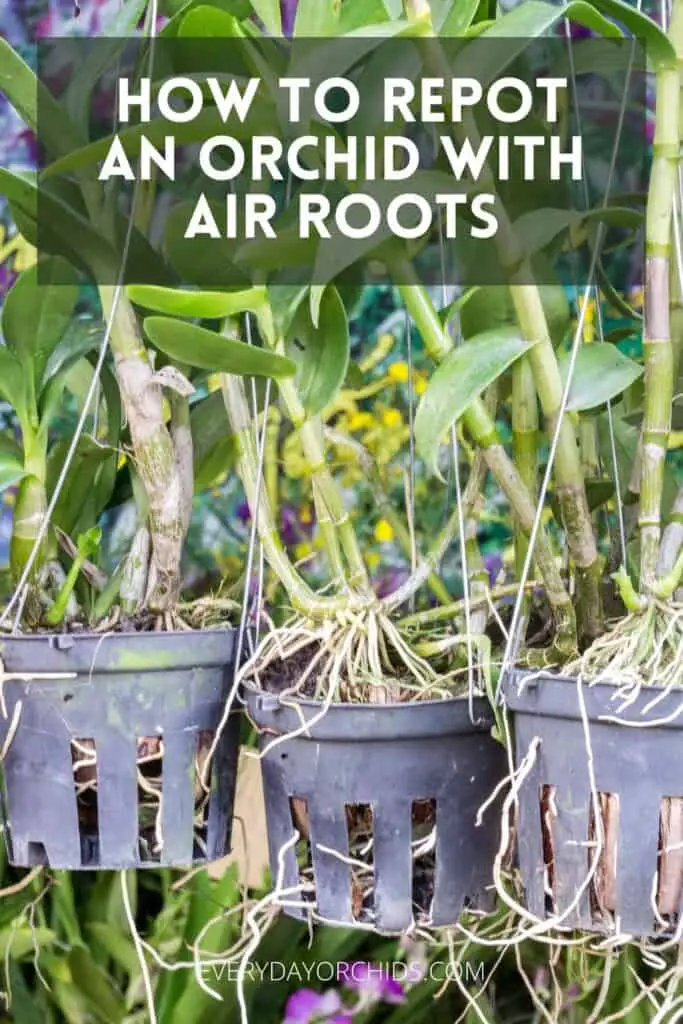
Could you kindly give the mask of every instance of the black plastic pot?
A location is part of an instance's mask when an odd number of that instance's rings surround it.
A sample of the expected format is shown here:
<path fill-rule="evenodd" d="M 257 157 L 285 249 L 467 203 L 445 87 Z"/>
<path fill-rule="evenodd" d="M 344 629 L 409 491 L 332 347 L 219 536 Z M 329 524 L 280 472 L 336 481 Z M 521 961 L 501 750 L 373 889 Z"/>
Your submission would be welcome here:
<path fill-rule="evenodd" d="M 315 893 L 311 895 L 310 915 L 316 920 L 349 923 L 365 921 L 384 933 L 402 932 L 418 917 L 435 926 L 455 923 L 465 906 L 486 910 L 492 906 L 492 862 L 499 845 L 500 807 L 490 806 L 478 828 L 475 823 L 478 810 L 507 772 L 504 750 L 490 737 L 491 711 L 485 699 L 475 700 L 476 726 L 470 722 L 467 700 L 456 700 L 393 705 L 330 704 L 324 716 L 310 727 L 310 734 L 284 739 L 263 756 L 262 764 L 271 869 L 275 879 L 283 863 L 282 888 L 298 887 L 301 877 L 293 840 L 292 800 L 305 801 Z M 355 907 L 352 867 L 341 858 L 349 855 L 348 809 L 371 808 L 373 850 L 372 907 Z M 262 750 L 273 738 L 301 728 L 302 718 L 292 706 L 283 706 L 277 697 L 248 687 L 246 697 L 249 715 L 261 730 Z M 436 823 L 436 843 L 433 858 L 418 878 L 411 854 L 414 812 L 430 800 Z M 309 721 L 322 710 L 318 701 L 297 701 L 303 719 Z M 285 912 L 299 918 L 309 917 L 309 908 L 284 905 Z M 290 846 L 282 857 L 281 850 L 289 840 Z M 306 899 L 293 893 L 288 900 Z"/>
<path fill-rule="evenodd" d="M 561 917 L 563 926 L 603 932 L 619 931 L 641 936 L 667 932 L 653 910 L 653 883 L 661 867 L 660 849 L 664 802 L 683 796 L 683 695 L 669 694 L 648 711 L 643 711 L 659 691 L 645 688 L 634 703 L 623 710 L 615 700 L 615 688 L 607 683 L 581 686 L 586 715 L 583 719 L 578 681 L 551 674 L 516 670 L 503 684 L 504 701 L 513 714 L 517 766 L 521 763 L 535 739 L 540 740 L 534 766 L 520 788 L 518 811 L 518 859 L 528 907 L 537 918 Z M 591 880 L 596 855 L 595 800 L 591 786 L 591 769 L 599 799 L 598 808 L 602 822 L 603 855 Z M 596 884 L 613 897 L 607 915 L 601 906 Z M 610 807 L 611 825 L 605 819 L 605 807 Z M 665 924 L 674 926 L 676 913 Z M 608 827 L 614 840 L 610 847 Z M 646 728 L 628 727 L 631 722 Z M 586 721 L 591 753 L 586 739 Z"/>
<path fill-rule="evenodd" d="M 198 843 L 193 819 L 195 807 L 196 761 L 200 736 L 204 751 L 219 727 L 234 670 L 235 633 L 231 630 L 172 633 L 0 637 L 0 656 L 7 677 L 2 690 L 8 714 L 1 726 L 5 732 L 17 712 L 17 728 L 4 761 L 6 831 L 12 864 L 22 867 L 40 863 L 63 869 L 116 869 L 155 866 L 183 866 L 215 859 L 229 851 L 239 738 L 239 715 L 231 714 L 219 740 L 212 764 L 211 792 Z M 137 764 L 141 740 L 163 739 L 161 770 L 161 852 L 141 837 Z M 77 800 L 71 741 L 78 740 L 96 755 L 96 804 L 85 815 Z M 10 676 L 34 673 L 56 677 L 21 681 Z"/>

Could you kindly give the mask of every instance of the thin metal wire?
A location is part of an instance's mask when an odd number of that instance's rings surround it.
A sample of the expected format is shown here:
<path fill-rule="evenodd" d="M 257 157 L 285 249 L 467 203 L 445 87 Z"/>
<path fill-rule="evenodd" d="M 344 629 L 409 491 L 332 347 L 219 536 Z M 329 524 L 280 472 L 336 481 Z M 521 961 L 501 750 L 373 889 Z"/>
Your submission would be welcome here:
<path fill-rule="evenodd" d="M 414 412 L 414 383 L 413 336 L 411 318 L 407 308 L 405 314 L 405 333 L 407 345 L 408 367 L 408 403 L 409 425 L 409 493 L 408 497 L 411 528 L 410 534 L 411 538 L 411 572 L 415 571 L 417 560 L 414 525 L 415 521 L 415 461 Z M 409 602 L 409 607 L 411 612 L 415 611 L 416 594 L 412 592 Z"/>
<path fill-rule="evenodd" d="M 450 432 L 452 463 L 458 514 L 458 529 L 463 585 L 463 597 L 468 668 L 468 711 L 471 723 L 475 723 L 474 706 L 474 652 L 472 638 L 469 575 L 466 542 L 466 526 L 464 518 L 464 511 L 459 462 L 459 447 L 456 429 L 453 425 Z M 442 298 L 442 307 L 446 306 L 448 299 L 446 280 L 446 256 L 442 221 L 437 217 Z M 438 140 L 435 136 L 435 150 L 438 150 Z"/>
<path fill-rule="evenodd" d="M 521 641 L 520 618 L 527 582 L 533 560 L 534 551 L 558 445 L 562 425 L 566 411 L 578 353 L 583 332 L 587 304 L 605 232 L 604 222 L 599 222 L 588 274 L 588 280 L 580 307 L 577 326 L 570 353 L 567 376 L 551 444 L 548 460 L 537 504 L 536 512 L 519 584 L 519 591 L 515 603 L 507 641 L 504 650 L 501 668 L 501 680 L 516 658 Z M 632 48 L 624 94 L 617 127 L 615 144 L 612 154 L 602 208 L 607 206 L 613 182 L 617 153 L 623 127 L 628 89 L 634 54 L 634 44 Z"/>
<path fill-rule="evenodd" d="M 115 317 L 124 286 L 126 266 L 134 224 L 136 207 L 139 197 L 139 187 L 134 187 L 130 215 L 126 231 L 119 272 L 112 299 L 110 312 L 100 346 L 97 361 L 78 422 L 44 517 L 25 567 L 10 599 L 0 616 L 0 628 L 4 625 L 16 604 L 17 608 L 11 631 L 15 634 L 19 627 L 29 592 L 28 582 L 60 496 L 78 445 L 80 441 L 95 393 L 98 389 L 101 371 L 107 351 Z M 153 66 L 157 17 L 157 0 L 151 0 L 149 38 L 150 42 L 148 68 L 151 77 Z"/>
<path fill-rule="evenodd" d="M 610 455 L 614 478 L 622 565 L 626 566 L 626 536 L 622 493 L 617 455 L 612 401 L 608 398 L 607 405 L 608 430 L 610 443 Z M 570 71 L 572 93 L 578 134 L 582 135 L 583 131 L 573 50 L 573 42 L 567 18 L 564 25 Z M 596 318 L 599 341 L 604 344 L 604 325 L 600 300 L 600 290 L 596 285 L 595 292 Z M 585 207 L 588 211 L 590 204 L 590 197 L 585 173 L 582 179 Z M 585 172 L 585 161 L 582 150 L 582 166 Z M 637 7 L 640 12 L 642 0 L 638 0 Z M 614 149 L 618 149 L 619 138 Z"/>
<path fill-rule="evenodd" d="M 258 556 L 257 589 L 251 609 L 250 616 L 255 623 L 254 628 L 254 637 L 249 633 L 248 640 L 251 656 L 259 644 L 265 565 L 265 558 L 262 544 L 257 532 L 256 541 Z M 258 404 L 255 380 L 252 376 L 251 385 L 254 428 L 257 444 L 259 443 L 258 418 Z M 266 438 L 269 407 L 270 403 L 270 386 L 267 385 L 264 404 L 263 436 Z M 245 316 L 245 333 L 248 346 L 253 344 L 251 315 L 247 312 Z M 251 574 L 250 570 L 245 580 L 246 591 L 250 593 L 251 587 Z"/>
<path fill-rule="evenodd" d="M 245 635 L 249 613 L 250 586 L 258 531 L 258 515 L 262 490 L 264 458 L 268 425 L 266 416 L 263 424 L 258 451 L 258 463 L 256 489 L 245 571 L 245 581 L 234 665 L 233 690 L 230 696 L 234 694 L 236 678 L 241 666 Z M 266 405 L 270 402 L 271 378 L 266 379 L 265 401 Z"/>

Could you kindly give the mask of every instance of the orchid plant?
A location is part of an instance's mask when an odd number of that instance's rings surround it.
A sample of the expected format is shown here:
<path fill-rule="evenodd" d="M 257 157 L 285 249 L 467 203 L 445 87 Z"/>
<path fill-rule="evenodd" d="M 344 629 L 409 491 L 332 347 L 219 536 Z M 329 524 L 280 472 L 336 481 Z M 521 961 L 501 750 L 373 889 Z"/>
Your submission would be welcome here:
<path fill-rule="evenodd" d="M 220 372 L 227 420 L 215 420 L 218 396 L 208 399 L 215 423 L 227 434 L 266 561 L 286 592 L 294 618 L 266 635 L 249 670 L 253 675 L 307 651 L 311 694 L 323 699 L 390 700 L 449 695 L 473 684 L 472 664 L 477 663 L 482 683 L 491 684 L 490 634 L 497 602 L 510 592 L 493 593 L 477 542 L 482 490 L 489 477 L 507 499 L 516 525 L 516 558 L 523 591 L 540 583 L 550 616 L 544 650 L 524 650 L 527 659 L 565 663 L 604 632 L 603 589 L 606 561 L 599 549 L 596 509 L 612 499 L 616 491 L 600 467 L 601 408 L 627 395 L 630 403 L 610 408 L 610 423 L 630 424 L 642 368 L 613 345 L 573 345 L 571 359 L 562 359 L 567 309 L 561 288 L 529 284 L 550 243 L 576 236 L 578 221 L 568 216 L 550 237 L 540 227 L 549 211 L 535 211 L 536 247 L 522 249 L 503 202 L 498 199 L 498 254 L 502 265 L 512 268 L 509 287 L 472 288 L 440 311 L 419 276 L 411 249 L 394 244 L 379 254 L 401 297 L 433 368 L 418 404 L 410 444 L 430 474 L 437 475 L 442 437 L 459 470 L 464 454 L 470 469 L 467 483 L 438 537 L 420 558 L 409 501 L 407 522 L 391 510 L 391 529 L 410 552 L 411 572 L 397 589 L 380 597 L 373 588 L 366 560 L 328 453 L 349 452 L 382 495 L 382 473 L 360 444 L 330 425 L 329 412 L 344 385 L 363 393 L 362 365 L 351 363 L 348 321 L 356 296 L 343 267 L 333 278 L 313 286 L 286 284 L 279 267 L 306 258 L 284 238 L 279 258 L 264 265 L 257 247 L 240 262 L 255 282 L 229 290 L 132 285 L 116 304 L 111 287 L 99 289 L 145 505 L 132 564 L 141 570 L 133 588 L 136 598 L 163 615 L 176 601 L 181 540 L 187 525 L 189 482 L 187 372 Z M 542 36 L 567 16 L 610 38 L 623 34 L 613 19 L 647 42 L 661 75 L 669 73 L 675 50 L 661 30 L 620 0 L 554 7 L 540 2 L 523 4 L 489 24 L 479 4 L 430 6 L 409 0 L 400 18 L 383 8 L 372 25 L 358 0 L 340 5 L 300 5 L 293 26 L 294 35 L 344 36 L 357 30 L 383 37 L 388 25 L 416 41 L 428 72 L 448 75 L 439 37 L 517 38 Z M 329 572 L 327 587 L 314 590 L 294 563 L 279 533 L 273 505 L 283 431 L 300 449 Z M 55 137 L 45 139 L 62 171 L 76 172 L 104 151 L 87 145 L 55 104 Z M 247 31 L 238 16 L 208 6 L 177 11 L 162 32 L 192 35 L 202 18 L 213 34 L 238 37 Z M 558 558 L 556 532 L 540 519 L 538 478 L 544 429 L 553 443 L 553 513 L 567 543 L 565 565 Z M 453 600 L 439 577 L 439 564 L 456 539 L 467 575 L 465 599 Z M 111 255 L 61 199 L 54 213 L 73 228 L 78 224 L 90 250 L 79 258 L 101 267 Z M 283 32 L 280 11 L 255 3 L 259 26 L 248 20 L 248 35 Z M 255 402 L 240 374 L 262 373 L 277 379 L 278 405 L 271 405 L 272 387 Z M 29 72 L 8 50 L 4 58 L 15 69 L 14 99 L 30 120 L 36 117 L 20 87 Z M 36 197 L 29 185 L 9 177 L 4 188 L 25 217 Z M 172 237 L 166 237 L 165 256 L 190 284 L 193 269 Z M 609 212 L 621 227 L 634 231 L 642 222 L 637 208 Z M 439 604 L 416 612 L 411 605 L 427 586 Z M 595 239 L 590 226 L 608 214 L 587 210 L 581 238 Z M 511 451 L 504 441 L 498 423 L 508 407 L 512 426 Z M 143 339 L 173 367 L 154 371 Z M 371 265 L 379 256 L 371 247 L 352 256 L 358 264 Z M 650 489 L 662 475 L 663 457 L 645 490 L 655 511 Z M 538 581 L 528 581 L 530 535 Z M 162 387 L 170 391 L 171 420 L 165 420 Z M 473 121 L 452 128 L 477 138 Z M 452 325 L 459 319 L 465 341 L 457 343 Z M 647 221 L 659 231 L 663 217 L 655 211 Z M 652 576 L 649 539 L 644 577 Z M 646 396 L 647 423 L 656 415 Z M 101 224 L 102 212 L 91 208 L 91 219 Z M 136 128 L 126 136 L 134 146 Z"/>
<path fill-rule="evenodd" d="M 178 594 L 180 554 L 192 496 L 190 395 L 203 373 L 220 373 L 233 453 L 266 560 L 286 591 L 295 619 L 264 638 L 255 663 L 260 670 L 302 650 L 315 651 L 315 696 L 387 700 L 453 693 L 469 680 L 475 652 L 485 681 L 489 679 L 490 622 L 497 595 L 491 596 L 476 537 L 483 484 L 489 476 L 506 497 L 516 524 L 517 569 L 529 568 L 528 537 L 534 536 L 533 560 L 552 619 L 543 660 L 566 663 L 604 632 L 603 587 L 606 566 L 594 511 L 621 490 L 624 472 L 608 486 L 600 467 L 601 406 L 628 397 L 610 411 L 610 423 L 631 426 L 641 368 L 612 345 L 573 346 L 571 360 L 562 360 L 562 328 L 552 292 L 529 283 L 549 236 L 539 231 L 536 251 L 522 250 L 504 206 L 499 199 L 497 244 L 502 265 L 512 268 L 509 287 L 472 289 L 441 311 L 420 279 L 410 251 L 397 245 L 380 253 L 434 368 L 418 406 L 414 426 L 415 449 L 429 472 L 437 472 L 441 437 L 469 461 L 469 480 L 440 534 L 420 559 L 412 522 L 391 525 L 411 552 L 411 573 L 398 589 L 380 598 L 373 589 L 364 554 L 328 458 L 330 447 L 355 453 L 363 470 L 377 482 L 377 468 L 351 437 L 342 439 L 324 417 L 351 372 L 348 317 L 356 296 L 342 273 L 314 287 L 286 285 L 254 255 L 249 268 L 259 283 L 229 291 L 131 285 L 124 297 L 111 286 L 99 286 L 101 306 L 134 458 L 133 480 L 140 507 L 140 522 L 124 586 L 127 608 L 146 607 L 171 625 Z M 438 40 L 451 35 L 503 38 L 542 36 L 566 16 L 609 38 L 623 34 L 613 19 L 647 43 L 671 110 L 675 45 L 649 20 L 618 0 L 555 7 L 526 2 L 489 25 L 479 4 L 429 6 L 424 0 L 408 0 L 397 24 L 418 42 L 427 70 L 449 73 Z M 326 591 L 314 591 L 294 564 L 280 537 L 272 508 L 281 430 L 275 421 L 283 414 L 300 446 L 330 574 Z M 656 582 L 657 515 L 664 477 L 664 448 L 655 455 L 649 438 L 665 436 L 665 396 L 658 348 L 647 338 L 641 480 L 641 585 L 660 598 L 677 583 L 665 566 L 664 582 Z M 111 217 L 83 187 L 89 221 L 63 198 L 50 198 L 54 216 L 54 256 L 112 280 L 114 246 L 106 231 Z M 344 36 L 359 29 L 381 37 L 397 14 L 381 8 L 373 25 L 355 0 L 340 5 L 299 6 L 293 24 L 294 35 Z M 52 114 L 41 141 L 63 170 L 77 171 L 103 151 L 87 145 L 87 126 L 71 120 L 39 85 L 41 101 Z M 553 440 L 553 510 L 566 542 L 566 565 L 558 561 L 554 532 L 537 515 L 542 430 Z M 32 128 L 36 126 L 35 80 L 26 65 L 5 44 L 2 54 L 10 98 Z M 658 184 L 672 175 L 670 157 L 656 160 L 647 217 L 648 244 L 661 252 L 671 215 L 671 200 L 664 201 Z M 1 183 L 29 237 L 35 237 L 36 184 L 4 171 Z M 452 601 L 438 577 L 439 562 L 457 537 L 468 573 L 466 600 Z M 241 373 L 277 379 L 277 414 L 252 402 Z M 259 3 L 248 14 L 250 36 L 283 32 L 281 11 Z M 207 5 L 200 10 L 215 34 L 243 35 L 247 21 Z M 199 12 L 182 8 L 161 31 L 171 35 L 196 30 Z M 497 426 L 507 393 L 511 397 L 512 447 L 509 451 Z M 436 608 L 404 614 L 427 584 L 440 603 Z M 145 215 L 134 206 L 132 224 L 136 241 L 146 233 Z M 647 264 L 661 291 L 665 257 Z M 640 224 L 638 210 L 626 209 L 622 227 Z M 459 317 L 465 340 L 458 344 L 450 327 Z M 205 400 L 215 428 L 218 395 Z M 656 362 L 660 377 L 655 402 L 650 385 Z M 378 259 L 371 249 L 354 257 L 362 264 Z M 28 495 L 38 474 L 32 471 L 21 486 Z M 283 244 L 282 263 L 300 258 Z M 657 130 L 668 146 L 671 120 Z M 568 220 L 555 234 L 565 236 L 577 227 Z M 472 138 L 478 127 L 472 122 L 461 127 Z M 141 12 L 131 9 L 127 15 L 136 25 Z M 167 365 L 153 366 L 152 352 Z"/>

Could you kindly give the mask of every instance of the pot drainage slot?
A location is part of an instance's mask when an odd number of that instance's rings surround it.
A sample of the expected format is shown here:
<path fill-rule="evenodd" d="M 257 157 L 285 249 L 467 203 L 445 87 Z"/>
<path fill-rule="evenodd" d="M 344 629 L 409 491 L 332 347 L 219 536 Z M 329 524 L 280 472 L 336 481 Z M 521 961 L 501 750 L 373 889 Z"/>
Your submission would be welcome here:
<path fill-rule="evenodd" d="M 138 795 L 138 843 L 140 860 L 144 862 L 157 862 L 160 858 L 160 849 L 163 839 L 161 830 L 163 739 L 159 736 L 138 737 L 136 762 Z"/>
<path fill-rule="evenodd" d="M 354 803 L 345 805 L 346 822 L 351 880 L 351 909 L 354 920 L 366 922 L 371 922 L 374 916 L 375 902 L 374 894 L 375 886 L 374 844 L 373 827 L 373 813 L 371 804 Z"/>
<path fill-rule="evenodd" d="M 683 887 L 683 797 L 666 797 L 661 801 L 659 827 L 659 843 L 657 863 L 656 901 L 657 911 L 656 930 L 665 932 L 675 929 L 679 920 Z"/>
<path fill-rule="evenodd" d="M 288 897 L 292 899 L 299 898 L 303 901 L 315 902 L 315 884 L 311 848 L 310 821 L 307 800 L 292 795 L 289 800 L 290 817 L 293 828 L 300 835 L 295 847 L 296 859 L 299 869 L 299 881 L 302 885 L 302 892 Z"/>
<path fill-rule="evenodd" d="M 212 753 L 212 748 L 214 744 L 215 732 L 208 730 L 202 730 L 197 733 L 195 750 L 194 769 L 194 833 L 195 843 L 199 848 L 199 855 L 205 856 L 211 796 L 212 776 L 211 767 L 207 762 Z"/>
<path fill-rule="evenodd" d="M 98 820 L 97 765 L 97 754 L 95 740 L 90 737 L 74 737 L 71 741 L 72 768 L 77 809 L 82 865 L 86 866 L 90 863 L 97 863 L 99 855 Z"/>
<path fill-rule="evenodd" d="M 600 816 L 600 830 L 596 829 L 596 825 L 593 801 L 591 801 L 589 814 L 587 872 L 591 871 L 595 862 L 596 849 L 601 841 L 602 847 L 589 888 L 590 908 L 593 923 L 600 924 L 610 920 L 614 917 L 617 907 L 617 863 L 620 807 L 618 794 L 599 792 L 597 796 Z"/>
<path fill-rule="evenodd" d="M 434 893 L 434 886 L 436 863 L 436 843 L 437 809 L 435 799 L 423 799 L 413 801 L 411 811 L 412 832 L 411 841 L 412 881 L 412 899 L 416 910 L 415 918 L 424 915 L 428 920 L 431 916 L 431 910 Z"/>
<path fill-rule="evenodd" d="M 546 914 L 553 915 L 556 909 L 556 904 L 554 890 L 555 873 L 554 862 L 554 834 L 553 825 L 557 815 L 557 811 L 555 802 L 556 786 L 545 784 L 540 787 L 539 806 L 543 852 L 544 872 L 544 878 L 543 882 Z"/>

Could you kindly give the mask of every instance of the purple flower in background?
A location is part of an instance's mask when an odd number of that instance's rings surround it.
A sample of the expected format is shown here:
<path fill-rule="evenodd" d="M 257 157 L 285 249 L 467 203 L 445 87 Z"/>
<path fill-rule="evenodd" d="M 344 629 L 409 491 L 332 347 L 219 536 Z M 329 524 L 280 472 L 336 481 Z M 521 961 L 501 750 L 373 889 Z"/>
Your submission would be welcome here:
<path fill-rule="evenodd" d="M 382 1002 L 393 1004 L 398 1004 L 405 1001 L 405 995 L 401 983 L 390 976 L 381 966 L 363 962 L 355 962 L 345 966 L 343 977 L 345 986 L 360 993 L 369 1003 Z"/>
<path fill-rule="evenodd" d="M 483 562 L 489 577 L 489 585 L 494 586 L 503 568 L 503 558 L 499 553 L 495 552 L 483 556 Z"/>
<path fill-rule="evenodd" d="M 298 0 L 280 0 L 281 20 L 283 37 L 291 37 L 293 33 L 297 9 L 297 4 Z"/>
<path fill-rule="evenodd" d="M 291 995 L 287 1002 L 283 1024 L 329 1024 L 352 1024 L 352 1016 L 344 1010 L 337 992 L 330 990 L 322 994 L 303 987 Z"/>
<path fill-rule="evenodd" d="M 8 268 L 6 264 L 0 264 L 0 305 L 4 298 L 9 291 L 17 277 L 17 274 Z"/>
<path fill-rule="evenodd" d="M 375 590 L 378 598 L 382 598 L 387 597 L 396 590 L 408 579 L 409 573 L 407 569 L 396 569 L 380 575 L 375 582 Z"/>
<path fill-rule="evenodd" d="M 247 502 L 243 501 L 236 506 L 236 515 L 239 521 L 244 525 L 250 521 L 251 515 L 249 506 Z"/>

